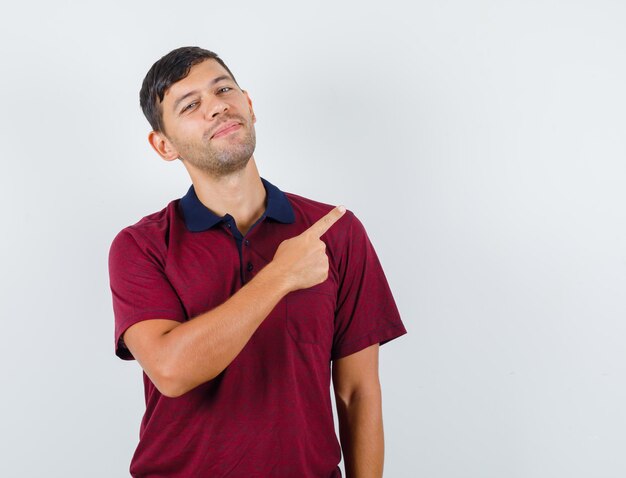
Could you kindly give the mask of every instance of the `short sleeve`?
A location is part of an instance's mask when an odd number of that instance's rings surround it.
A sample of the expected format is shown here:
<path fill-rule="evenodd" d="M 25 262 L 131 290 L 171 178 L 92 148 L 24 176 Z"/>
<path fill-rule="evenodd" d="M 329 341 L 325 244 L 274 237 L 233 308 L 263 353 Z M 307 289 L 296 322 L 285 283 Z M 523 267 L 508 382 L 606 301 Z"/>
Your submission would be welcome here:
<path fill-rule="evenodd" d="M 349 355 L 376 343 L 384 344 L 407 333 L 402 321 L 380 262 L 363 226 L 356 216 L 350 213 L 351 218 L 338 267 L 339 283 L 332 354 L 333 360 Z"/>
<path fill-rule="evenodd" d="M 138 234 L 125 229 L 118 234 L 112 243 L 109 254 L 109 267 L 110 285 L 112 293 L 115 322 L 115 352 L 118 357 L 127 360 L 135 359 L 125 346 L 121 338 L 123 334 L 131 325 L 147 319 L 167 319 L 181 322 L 185 320 L 185 313 L 178 296 L 167 278 L 164 269 L 163 261 L 159 259 L 158 255 Z"/>

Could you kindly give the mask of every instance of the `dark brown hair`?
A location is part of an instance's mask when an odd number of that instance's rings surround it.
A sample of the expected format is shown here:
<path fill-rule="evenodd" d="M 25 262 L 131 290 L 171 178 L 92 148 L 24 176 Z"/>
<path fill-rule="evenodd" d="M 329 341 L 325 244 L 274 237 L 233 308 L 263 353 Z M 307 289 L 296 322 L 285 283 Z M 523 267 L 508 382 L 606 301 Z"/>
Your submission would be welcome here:
<path fill-rule="evenodd" d="M 236 83 L 235 77 L 220 57 L 214 52 L 197 47 L 181 47 L 170 52 L 154 63 L 144 78 L 140 92 L 140 105 L 144 114 L 154 131 L 164 132 L 160 105 L 167 90 L 175 83 L 185 78 L 189 73 L 191 67 L 208 59 L 214 59 L 224 68 Z"/>

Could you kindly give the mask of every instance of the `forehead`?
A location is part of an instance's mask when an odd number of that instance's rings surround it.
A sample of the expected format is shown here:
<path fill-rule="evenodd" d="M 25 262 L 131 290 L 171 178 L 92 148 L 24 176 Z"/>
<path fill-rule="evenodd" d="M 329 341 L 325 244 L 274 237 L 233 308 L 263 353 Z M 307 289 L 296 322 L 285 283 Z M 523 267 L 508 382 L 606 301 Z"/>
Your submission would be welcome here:
<path fill-rule="evenodd" d="M 173 84 L 166 90 L 163 100 L 163 104 L 175 101 L 178 97 L 186 94 L 191 91 L 196 90 L 205 89 L 209 87 L 211 81 L 216 78 L 226 75 L 230 78 L 228 71 L 214 59 L 206 59 L 200 63 L 193 65 L 189 71 L 188 75 L 184 78 Z"/>

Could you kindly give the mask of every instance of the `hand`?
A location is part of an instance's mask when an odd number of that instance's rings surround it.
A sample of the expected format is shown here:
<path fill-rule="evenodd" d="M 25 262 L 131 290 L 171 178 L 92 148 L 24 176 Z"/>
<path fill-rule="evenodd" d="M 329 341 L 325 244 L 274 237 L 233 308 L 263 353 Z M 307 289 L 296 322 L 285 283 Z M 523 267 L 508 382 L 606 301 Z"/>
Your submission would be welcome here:
<path fill-rule="evenodd" d="M 271 263 L 274 270 L 278 272 L 288 292 L 308 288 L 323 282 L 327 279 L 329 266 L 328 258 L 325 251 L 326 245 L 320 238 L 345 212 L 345 207 L 337 206 L 299 235 L 283 241 L 278 247 Z"/>

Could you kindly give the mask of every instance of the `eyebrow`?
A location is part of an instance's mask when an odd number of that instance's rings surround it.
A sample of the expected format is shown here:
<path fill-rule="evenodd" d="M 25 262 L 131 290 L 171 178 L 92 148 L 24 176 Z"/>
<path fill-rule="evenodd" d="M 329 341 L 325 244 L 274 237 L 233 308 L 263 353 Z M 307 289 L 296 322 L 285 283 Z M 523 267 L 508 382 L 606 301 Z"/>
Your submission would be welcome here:
<path fill-rule="evenodd" d="M 198 90 L 193 90 L 188 92 L 180 97 L 175 101 L 173 106 L 173 110 L 176 111 L 180 103 L 185 100 L 185 99 L 198 93 Z M 210 87 L 224 80 L 232 80 L 229 75 L 222 75 L 213 79 L 209 84 Z"/>

